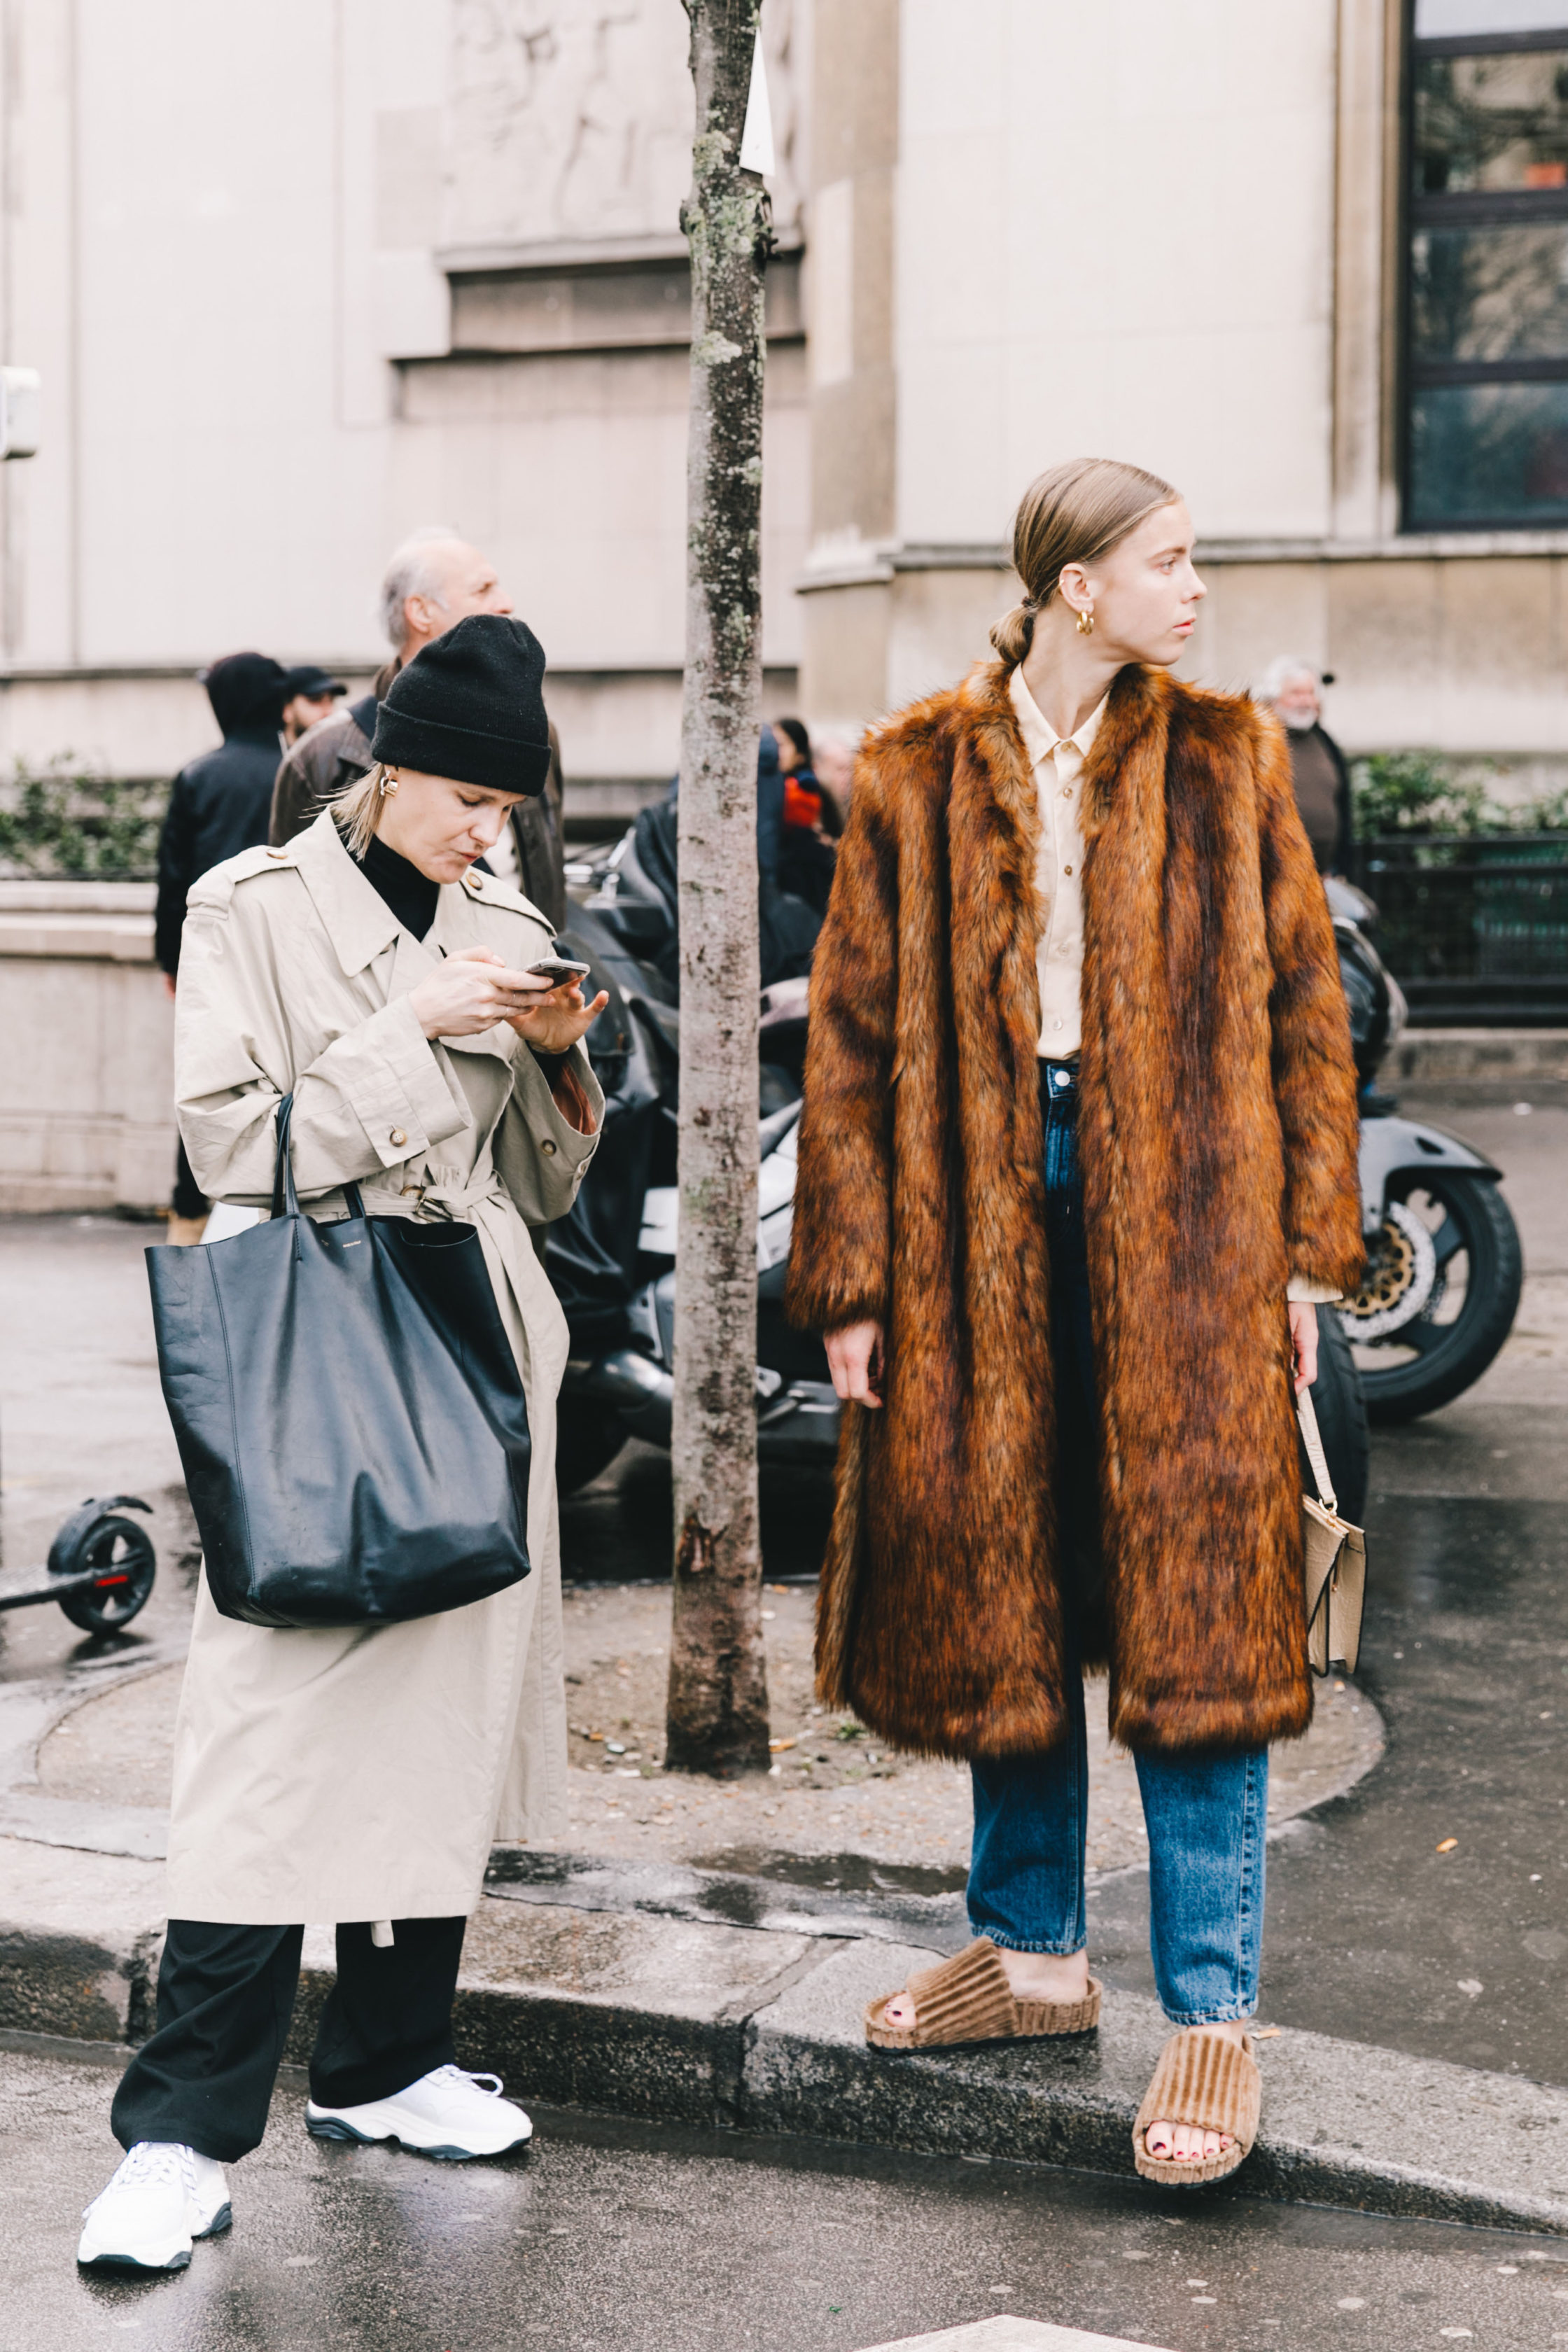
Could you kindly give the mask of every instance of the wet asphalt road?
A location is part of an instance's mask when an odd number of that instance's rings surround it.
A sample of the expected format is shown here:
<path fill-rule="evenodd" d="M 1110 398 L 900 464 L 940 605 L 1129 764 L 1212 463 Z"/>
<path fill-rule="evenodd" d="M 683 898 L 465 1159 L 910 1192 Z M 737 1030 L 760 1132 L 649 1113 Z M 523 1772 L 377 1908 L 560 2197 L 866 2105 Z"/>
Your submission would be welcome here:
<path fill-rule="evenodd" d="M 680 2132 L 542 2113 L 532 2153 L 489 2166 L 454 2167 L 310 2141 L 300 2124 L 302 2081 L 285 2077 L 264 2147 L 234 2173 L 236 2224 L 228 2237 L 197 2246 L 190 2270 L 174 2280 L 121 2281 L 78 2275 L 72 2259 L 79 2212 L 114 2160 L 103 2118 L 114 2061 L 0 2046 L 0 2341 L 8 2352 L 65 2352 L 131 2343 L 151 2352 L 307 2352 L 343 2345 L 369 2352 L 847 2352 L 1005 2312 L 1184 2352 L 1407 2351 L 1468 2340 L 1480 2352 L 1531 2352 L 1568 2339 L 1568 2243 L 1174 2193 L 1162 2200 L 1130 2181 Z"/>

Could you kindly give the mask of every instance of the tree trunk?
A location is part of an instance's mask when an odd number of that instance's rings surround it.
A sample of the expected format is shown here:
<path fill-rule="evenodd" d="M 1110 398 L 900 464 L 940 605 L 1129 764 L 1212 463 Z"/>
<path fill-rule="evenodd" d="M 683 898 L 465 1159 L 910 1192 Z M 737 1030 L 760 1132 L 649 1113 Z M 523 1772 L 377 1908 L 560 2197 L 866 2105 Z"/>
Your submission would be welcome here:
<path fill-rule="evenodd" d="M 679 1209 L 672 1447 L 675 1549 L 667 1760 L 672 1768 L 720 1772 L 765 1768 L 769 1759 L 765 1662 L 762 1638 L 755 1416 L 758 1120 L 757 768 L 760 714 L 760 546 L 764 270 L 770 235 L 763 182 L 739 163 L 761 0 L 687 0 L 696 102 L 692 192 L 683 214 L 692 271 L 687 638 L 679 812 L 681 1054 L 678 1170 Z"/>

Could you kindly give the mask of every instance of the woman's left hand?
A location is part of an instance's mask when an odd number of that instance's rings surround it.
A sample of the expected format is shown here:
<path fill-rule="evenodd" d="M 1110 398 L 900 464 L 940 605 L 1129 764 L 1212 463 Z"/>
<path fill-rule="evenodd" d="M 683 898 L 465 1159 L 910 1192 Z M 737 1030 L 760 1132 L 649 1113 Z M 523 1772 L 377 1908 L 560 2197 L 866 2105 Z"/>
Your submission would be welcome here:
<path fill-rule="evenodd" d="M 1292 1301 L 1287 1305 L 1292 1351 L 1294 1391 L 1298 1397 L 1315 1381 L 1318 1365 L 1318 1334 L 1317 1311 L 1314 1304 Z"/>
<path fill-rule="evenodd" d="M 590 1003 L 584 1003 L 579 982 L 559 983 L 552 988 L 541 981 L 539 1003 L 506 1018 L 510 1026 L 531 1045 L 547 1054 L 563 1054 L 577 1043 L 609 1001 L 607 992 L 601 991 Z"/>

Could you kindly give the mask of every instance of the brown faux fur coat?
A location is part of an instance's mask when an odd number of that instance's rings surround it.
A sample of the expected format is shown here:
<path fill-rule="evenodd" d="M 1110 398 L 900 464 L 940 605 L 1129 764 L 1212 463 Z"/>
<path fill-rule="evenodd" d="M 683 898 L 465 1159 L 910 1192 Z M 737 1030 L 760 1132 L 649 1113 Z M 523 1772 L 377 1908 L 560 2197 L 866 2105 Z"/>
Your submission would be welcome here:
<path fill-rule="evenodd" d="M 1353 1288 L 1362 1259 L 1353 1065 L 1329 913 L 1295 803 L 1283 730 L 1258 708 L 1131 665 L 1118 676 L 1083 774 L 1085 945 L 1079 1138 L 1103 1435 L 1100 1479 L 1111 1730 L 1134 1749 L 1256 1745 L 1304 1731 L 1311 1716 L 1285 1291 L 1290 1276 Z M 1065 1730 L 1037 1042 L 1037 790 L 999 666 L 887 721 L 860 760 L 826 922 L 816 953 L 788 1298 L 795 1321 L 823 1331 L 875 1317 L 888 1334 L 884 1409 L 847 1408 L 818 1618 L 819 1687 L 892 1742 L 959 1759 L 1040 1751 Z"/>

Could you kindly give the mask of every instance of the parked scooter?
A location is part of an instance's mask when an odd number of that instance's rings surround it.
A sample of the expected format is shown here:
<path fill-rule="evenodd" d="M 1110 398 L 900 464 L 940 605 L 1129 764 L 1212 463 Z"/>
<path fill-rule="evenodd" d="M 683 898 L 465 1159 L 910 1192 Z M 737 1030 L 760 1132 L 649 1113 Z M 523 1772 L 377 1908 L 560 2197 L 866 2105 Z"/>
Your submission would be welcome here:
<path fill-rule="evenodd" d="M 668 1448 L 670 1439 L 676 1256 L 675 1123 L 679 1076 L 679 1014 L 674 992 L 674 902 L 653 880 L 636 832 L 568 870 L 575 902 L 563 938 L 594 968 L 584 988 L 605 988 L 612 1000 L 585 1041 L 607 1098 L 603 1140 L 572 1213 L 552 1230 L 546 1262 L 572 1329 L 572 1352 L 558 1406 L 557 1478 L 567 1494 L 603 1470 L 630 1434 Z M 806 980 L 789 975 L 763 989 L 760 1032 L 757 1404 L 760 1465 L 830 1467 L 837 1454 L 840 1413 L 820 1340 L 785 1324 L 782 1297 L 792 1222 L 806 1019 Z M 1340 1507 L 1360 1520 L 1367 1489 L 1367 1424 L 1349 1340 L 1333 1316 L 1320 1315 L 1320 1374 L 1312 1394 Z"/>
<path fill-rule="evenodd" d="M 1339 1319 L 1352 1344 L 1371 1421 L 1401 1423 L 1445 1405 L 1474 1382 L 1493 1360 L 1511 1328 L 1520 1298 L 1523 1265 L 1517 1228 L 1498 1187 L 1500 1171 L 1461 1139 L 1436 1128 L 1398 1117 L 1395 1098 L 1377 1087 L 1378 1069 L 1404 1027 L 1407 1007 L 1397 983 L 1384 967 L 1370 937 L 1377 916 L 1371 901 L 1347 883 L 1331 878 L 1327 886 L 1351 1021 L 1362 1112 L 1360 1173 L 1367 1260 L 1360 1295 L 1339 1309 Z"/>

